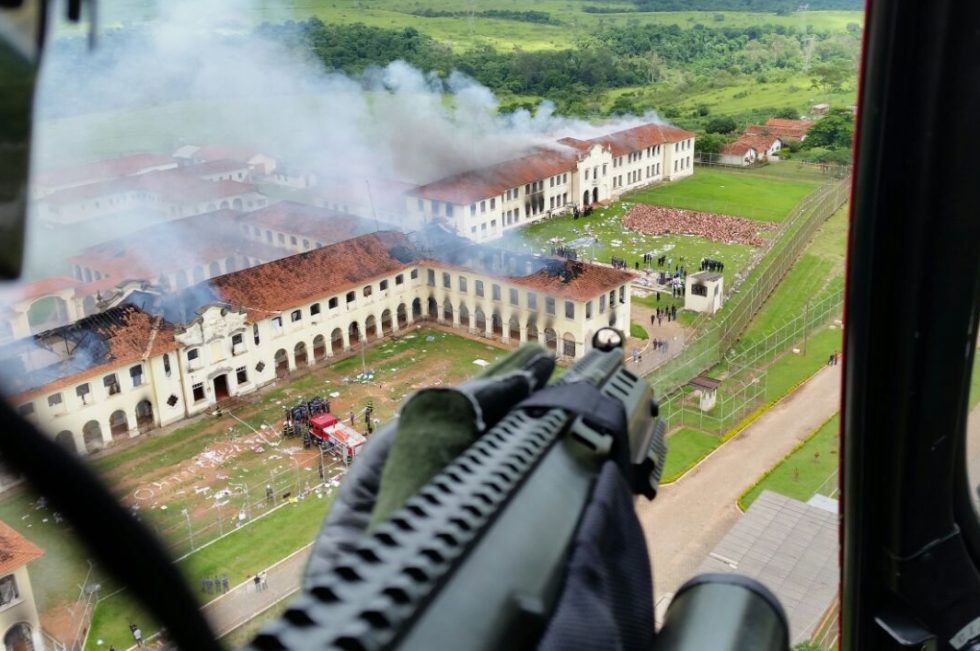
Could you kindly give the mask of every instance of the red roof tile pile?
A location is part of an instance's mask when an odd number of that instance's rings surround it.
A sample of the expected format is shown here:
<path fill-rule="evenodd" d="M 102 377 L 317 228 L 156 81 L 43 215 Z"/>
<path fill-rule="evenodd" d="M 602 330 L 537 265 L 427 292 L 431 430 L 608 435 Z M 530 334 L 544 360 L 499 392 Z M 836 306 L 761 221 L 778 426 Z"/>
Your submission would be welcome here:
<path fill-rule="evenodd" d="M 626 227 L 643 233 L 656 235 L 673 234 L 690 234 L 717 241 L 763 246 L 767 241 L 759 236 L 759 232 L 774 227 L 774 224 L 735 217 L 688 210 L 641 204 L 635 204 L 623 218 L 623 223 Z"/>
<path fill-rule="evenodd" d="M 0 521 L 0 575 L 7 575 L 31 561 L 40 557 L 44 554 L 42 550 L 28 540 L 5 522 Z"/>
<path fill-rule="evenodd" d="M 211 279 L 210 285 L 217 294 L 234 306 L 241 306 L 248 310 L 250 317 L 266 318 L 269 312 L 276 312 L 301 304 L 305 301 L 318 299 L 355 287 L 372 280 L 412 266 L 414 262 L 404 262 L 393 256 L 392 249 L 401 248 L 410 254 L 413 249 L 410 242 L 403 234 L 391 231 L 381 231 Z"/>

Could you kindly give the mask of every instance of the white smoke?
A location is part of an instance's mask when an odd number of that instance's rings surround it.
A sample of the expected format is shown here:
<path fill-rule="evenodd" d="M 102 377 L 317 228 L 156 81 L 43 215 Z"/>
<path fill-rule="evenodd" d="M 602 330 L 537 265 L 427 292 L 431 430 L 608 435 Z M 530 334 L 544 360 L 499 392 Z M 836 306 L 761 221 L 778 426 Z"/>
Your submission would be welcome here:
<path fill-rule="evenodd" d="M 109 62 L 95 54 L 91 66 L 73 64 L 78 72 L 71 88 L 40 83 L 38 100 L 63 115 L 74 106 L 106 105 L 128 107 L 125 119 L 68 136 L 61 129 L 53 141 L 40 128 L 36 158 L 50 168 L 60 161 L 91 160 L 111 148 L 106 143 L 144 142 L 147 128 L 171 144 L 221 142 L 252 147 L 284 158 L 295 168 L 308 168 L 326 177 L 384 178 L 419 183 L 520 156 L 535 146 L 547 146 L 566 134 L 585 138 L 638 122 L 639 118 L 601 126 L 557 116 L 552 105 L 546 101 L 533 112 L 498 113 L 499 103 L 491 90 L 457 71 L 443 78 L 399 61 L 354 77 L 328 71 L 304 49 L 264 39 L 251 32 L 259 7 L 249 0 L 176 0 L 161 5 L 157 16 L 146 25 L 146 37 L 121 51 L 113 48 Z M 159 120 L 160 100 L 168 100 L 175 85 L 188 99 L 185 116 L 175 109 Z M 141 109 L 154 124 L 140 124 Z"/>

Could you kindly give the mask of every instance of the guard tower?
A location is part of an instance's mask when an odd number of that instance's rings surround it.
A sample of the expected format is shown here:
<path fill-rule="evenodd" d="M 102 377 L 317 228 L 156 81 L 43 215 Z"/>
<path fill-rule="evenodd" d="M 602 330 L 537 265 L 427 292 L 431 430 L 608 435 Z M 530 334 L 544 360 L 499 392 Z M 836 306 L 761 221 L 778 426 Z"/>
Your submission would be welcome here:
<path fill-rule="evenodd" d="M 723 275 L 716 272 L 703 271 L 687 275 L 684 309 L 713 314 L 719 310 L 723 303 Z"/>
<path fill-rule="evenodd" d="M 717 389 L 722 381 L 716 379 L 701 375 L 690 381 L 688 385 L 694 388 L 695 392 L 699 394 L 699 409 L 703 412 L 710 411 L 715 405 L 717 397 Z"/>

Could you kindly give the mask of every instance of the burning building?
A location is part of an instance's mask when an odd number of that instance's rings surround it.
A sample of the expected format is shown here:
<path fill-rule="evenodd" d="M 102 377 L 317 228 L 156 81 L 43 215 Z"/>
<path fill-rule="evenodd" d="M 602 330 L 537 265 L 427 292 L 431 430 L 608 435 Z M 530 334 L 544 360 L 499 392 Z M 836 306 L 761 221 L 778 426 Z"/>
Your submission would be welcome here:
<path fill-rule="evenodd" d="M 146 289 L 131 292 L 119 305 L 69 324 L 0 347 L 0 359 L 8 370 L 5 391 L 22 415 L 39 423 L 68 448 L 90 452 L 148 429 L 201 413 L 227 397 L 250 393 L 295 369 L 313 365 L 400 331 L 421 318 L 502 342 L 540 341 L 557 355 L 575 359 L 589 349 L 592 332 L 605 325 L 629 327 L 631 273 L 575 261 L 547 259 L 479 247 L 437 227 L 412 237 L 391 230 L 371 233 L 230 273 L 167 294 Z"/>
<path fill-rule="evenodd" d="M 519 226 L 571 210 L 617 199 L 624 193 L 658 182 L 686 177 L 693 173 L 694 134 L 678 128 L 659 124 L 646 124 L 588 140 L 563 138 L 548 148 L 540 148 L 525 156 L 488 167 L 465 172 L 421 186 L 407 193 L 407 212 L 423 222 L 437 221 L 450 227 L 462 236 L 477 241 L 492 240 Z"/>

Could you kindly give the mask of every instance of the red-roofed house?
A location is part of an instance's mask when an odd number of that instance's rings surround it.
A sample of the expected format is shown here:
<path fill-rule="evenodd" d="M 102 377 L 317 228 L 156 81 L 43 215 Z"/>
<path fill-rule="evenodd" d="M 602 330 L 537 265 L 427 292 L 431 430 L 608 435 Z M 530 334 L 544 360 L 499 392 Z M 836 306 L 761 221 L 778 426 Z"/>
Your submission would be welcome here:
<path fill-rule="evenodd" d="M 44 649 L 45 645 L 28 570 L 28 563 L 41 557 L 44 552 L 8 524 L 0 521 L 0 631 L 5 649 L 13 650 Z"/>
<path fill-rule="evenodd" d="M 198 147 L 188 146 L 180 148 L 175 154 L 188 155 L 190 162 L 203 163 L 221 160 L 229 160 L 248 165 L 255 174 L 262 175 L 272 174 L 277 169 L 277 160 L 272 157 L 247 148 L 228 146 L 224 145 L 212 144 Z"/>
<path fill-rule="evenodd" d="M 724 145 L 722 148 L 718 159 L 721 164 L 737 166 L 749 166 L 755 163 L 759 158 L 758 151 L 750 144 L 740 139 L 738 141 Z"/>
<path fill-rule="evenodd" d="M 679 179 L 693 173 L 694 134 L 671 126 L 655 124 L 646 124 L 588 140 L 561 138 L 550 148 L 540 148 L 520 158 L 465 172 L 418 187 L 408 193 L 408 212 L 422 221 L 440 221 L 454 229 L 462 236 L 479 241 L 495 239 L 512 228 L 570 210 L 616 199 L 625 193 L 659 181 Z"/>

